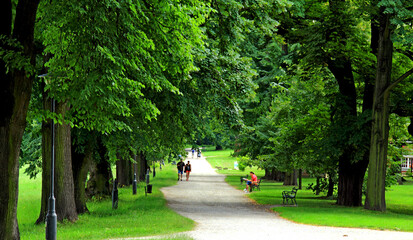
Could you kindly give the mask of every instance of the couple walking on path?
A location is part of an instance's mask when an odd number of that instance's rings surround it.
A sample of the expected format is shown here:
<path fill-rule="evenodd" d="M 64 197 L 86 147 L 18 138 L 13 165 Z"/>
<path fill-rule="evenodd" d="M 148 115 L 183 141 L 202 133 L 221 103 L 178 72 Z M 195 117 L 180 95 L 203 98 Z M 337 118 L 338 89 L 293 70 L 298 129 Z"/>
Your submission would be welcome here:
<path fill-rule="evenodd" d="M 186 173 L 186 181 L 190 180 L 189 179 L 189 176 L 192 169 L 191 170 L 191 166 L 190 161 L 187 161 L 187 164 L 184 163 L 181 157 L 180 158 L 180 163 L 179 161 L 177 165 L 178 175 L 178 181 L 180 180 L 182 181 L 183 174 Z"/>

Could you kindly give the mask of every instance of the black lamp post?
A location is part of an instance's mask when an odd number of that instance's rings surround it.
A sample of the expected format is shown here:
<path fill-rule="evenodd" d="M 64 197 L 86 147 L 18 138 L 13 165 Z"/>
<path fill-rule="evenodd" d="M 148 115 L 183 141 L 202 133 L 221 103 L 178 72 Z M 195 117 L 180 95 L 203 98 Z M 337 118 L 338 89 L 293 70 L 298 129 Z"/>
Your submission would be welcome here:
<path fill-rule="evenodd" d="M 52 141 L 51 146 L 51 162 L 50 185 L 50 196 L 48 202 L 48 211 L 46 217 L 46 240 L 56 240 L 57 230 L 57 217 L 55 209 L 54 185 L 54 175 L 55 153 L 55 126 L 53 118 L 52 117 L 51 124 Z M 51 101 L 51 112 L 55 114 L 55 101 L 53 98 Z M 43 74 L 37 77 L 44 78 L 48 75 L 47 74 Z"/>
<path fill-rule="evenodd" d="M 136 173 L 134 173 L 133 188 L 133 195 L 136 195 L 137 193 L 137 184 Z"/>
<path fill-rule="evenodd" d="M 135 153 L 134 158 L 135 162 L 133 163 L 134 173 L 133 188 L 133 195 L 136 195 L 137 193 L 137 186 L 136 171 L 136 164 L 137 156 Z"/>
<path fill-rule="evenodd" d="M 57 217 L 55 209 L 54 185 L 54 174 L 55 152 L 55 126 L 53 118 L 51 123 L 52 125 L 51 131 L 52 133 L 52 142 L 51 146 L 52 150 L 51 162 L 50 187 L 50 195 L 48 203 L 48 211 L 46 217 L 46 240 L 56 240 L 57 230 Z M 51 101 L 52 104 L 51 109 L 52 113 L 56 112 L 55 111 L 55 101 L 53 98 Z"/>

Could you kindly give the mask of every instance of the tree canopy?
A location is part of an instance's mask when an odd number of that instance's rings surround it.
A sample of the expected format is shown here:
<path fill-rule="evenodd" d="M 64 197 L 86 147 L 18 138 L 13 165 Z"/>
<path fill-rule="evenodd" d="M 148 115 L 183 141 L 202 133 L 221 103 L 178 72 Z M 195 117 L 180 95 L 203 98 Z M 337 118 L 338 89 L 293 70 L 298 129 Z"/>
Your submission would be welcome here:
<path fill-rule="evenodd" d="M 86 158 L 88 146 L 105 145 L 95 153 L 114 162 L 125 158 L 135 163 L 137 154 L 145 163 L 184 152 L 184 146 L 206 138 L 218 145 L 235 147 L 238 155 L 246 157 L 247 163 L 264 168 L 268 173 L 278 171 L 294 174 L 298 168 L 316 176 L 327 173 L 332 185 L 338 185 L 337 203 L 346 206 L 361 206 L 364 176 L 368 172 L 366 209 L 385 211 L 385 178 L 388 160 L 389 135 L 393 154 L 413 133 L 413 116 L 411 75 L 413 71 L 412 30 L 413 2 L 392 0 L 365 1 L 263 0 L 209 0 L 163 0 L 156 2 L 143 0 L 65 1 L 45 1 L 9 0 L 1 3 L 0 60 L 1 95 L 4 100 L 0 112 L 0 160 L 7 171 L 1 175 L 0 239 L 19 239 L 16 215 L 19 164 L 29 164 L 28 172 L 34 177 L 46 159 L 39 148 L 46 144 L 47 124 L 52 118 L 74 135 L 67 145 L 79 151 L 75 158 Z M 52 114 L 47 107 L 51 97 L 62 107 L 60 112 Z M 74 159 L 75 169 L 83 162 Z"/>

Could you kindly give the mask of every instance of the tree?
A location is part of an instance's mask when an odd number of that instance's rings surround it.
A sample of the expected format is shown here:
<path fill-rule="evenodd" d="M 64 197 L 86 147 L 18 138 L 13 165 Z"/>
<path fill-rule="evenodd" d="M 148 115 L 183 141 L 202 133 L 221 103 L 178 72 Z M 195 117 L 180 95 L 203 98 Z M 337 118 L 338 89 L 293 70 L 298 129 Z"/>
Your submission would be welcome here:
<path fill-rule="evenodd" d="M 304 6 L 297 2 L 289 9 L 290 14 L 280 15 L 280 30 L 286 42 L 299 44 L 299 52 L 292 52 L 296 57 L 292 59 L 304 66 L 300 68 L 309 71 L 305 66 L 326 67 L 335 79 L 339 90 L 331 107 L 331 124 L 326 130 L 333 134 L 328 138 L 331 142 L 330 147 L 334 141 L 339 148 L 335 148 L 340 155 L 330 159 L 338 159 L 339 165 L 339 179 L 338 204 L 349 206 L 360 206 L 362 202 L 362 187 L 363 179 L 368 162 L 368 147 L 369 137 L 368 116 L 371 110 L 373 88 L 372 84 L 374 77 L 374 72 L 368 68 L 360 68 L 359 66 L 369 66 L 374 65 L 373 55 L 375 50 L 375 37 L 371 38 L 371 47 L 368 46 L 368 38 L 361 30 L 367 26 L 365 20 L 359 17 L 363 8 L 353 7 L 352 2 L 331 0 L 327 4 L 312 2 Z"/>
<path fill-rule="evenodd" d="M 115 132 L 131 132 L 135 124 L 139 125 L 157 116 L 159 111 L 146 92 L 164 91 L 179 95 L 179 90 L 169 78 L 171 76 L 187 76 L 192 69 L 191 48 L 193 44 L 201 44 L 198 26 L 202 21 L 205 8 L 196 1 L 189 1 L 183 5 L 177 2 L 171 4 L 163 2 L 152 5 L 145 1 L 124 2 L 120 1 L 108 1 L 102 2 L 86 1 L 75 3 L 59 1 L 42 4 L 39 28 L 42 35 L 41 40 L 45 47 L 45 53 L 51 56 L 45 64 L 50 72 L 46 86 L 49 93 L 59 104 L 67 103 L 70 107 L 59 120 L 70 123 L 72 127 L 98 131 L 108 134 Z M 83 197 L 86 163 L 82 161 L 74 161 L 76 173 L 76 196 Z M 97 170 L 105 170 L 103 176 L 109 176 L 106 172 L 106 166 L 98 167 L 105 162 L 100 162 L 97 166 Z M 83 200 L 79 199 L 78 212 L 85 208 Z M 103 187 L 107 184 L 96 184 Z M 107 151 L 111 155 L 111 148 Z M 67 174 L 67 181 L 71 181 Z"/>
<path fill-rule="evenodd" d="M 37 9 L 40 1 L 38 0 L 31 1 L 23 0 L 18 1 L 17 5 L 13 5 L 11 0 L 5 0 L 0 5 L 0 13 L 2 21 L 0 29 L 0 85 L 2 100 L 0 111 L 0 158 L 1 164 L 5 170 L 1 172 L 0 177 L 0 239 L 19 239 L 19 232 L 16 214 L 17 208 L 19 167 L 18 169 L 20 147 L 24 130 L 26 123 L 26 116 L 30 98 L 33 80 L 34 58 L 35 54 L 33 40 L 35 22 Z M 15 16 L 13 13 L 15 9 Z"/>
<path fill-rule="evenodd" d="M 393 53 L 394 48 L 392 38 L 395 27 L 392 23 L 392 18 L 405 18 L 406 16 L 412 16 L 411 12 L 405 10 L 403 5 L 399 4 L 388 6 L 380 2 L 378 15 L 379 29 L 379 39 L 377 61 L 373 111 L 372 116 L 373 122 L 371 132 L 371 143 L 369 159 L 370 163 L 369 168 L 369 174 L 368 178 L 365 208 L 378 211 L 386 211 L 385 192 L 385 182 L 387 163 L 387 157 L 389 129 L 389 106 L 390 92 L 394 87 L 413 73 L 413 68 L 408 71 L 393 82 L 391 81 Z"/>

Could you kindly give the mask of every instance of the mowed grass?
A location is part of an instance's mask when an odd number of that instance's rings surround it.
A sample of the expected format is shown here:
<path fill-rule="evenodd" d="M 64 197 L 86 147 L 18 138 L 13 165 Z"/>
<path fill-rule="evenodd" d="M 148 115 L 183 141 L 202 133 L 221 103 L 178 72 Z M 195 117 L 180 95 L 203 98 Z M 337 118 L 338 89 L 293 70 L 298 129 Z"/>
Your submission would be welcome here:
<path fill-rule="evenodd" d="M 230 156 L 232 155 L 234 151 L 232 150 L 220 150 L 216 151 L 211 148 L 206 148 L 202 153 L 207 159 L 207 160 L 213 168 L 219 167 L 223 168 L 221 170 L 217 170 L 218 173 L 229 175 L 233 175 L 238 176 L 238 180 L 240 175 L 246 176 L 251 171 L 252 171 L 258 176 L 263 176 L 265 172 L 264 171 L 264 170 L 257 169 L 256 167 L 246 167 L 244 171 L 236 170 L 234 168 L 234 163 L 235 161 L 239 162 L 238 158 Z M 223 170 L 224 168 L 228 168 L 228 170 Z"/>
<path fill-rule="evenodd" d="M 157 170 L 157 176 L 151 179 L 151 184 L 153 184 L 153 193 L 145 197 L 144 190 L 144 184 L 138 184 L 138 195 L 133 195 L 131 187 L 119 188 L 119 200 L 118 209 L 113 210 L 110 198 L 100 201 L 92 201 L 87 203 L 90 214 L 79 215 L 79 220 L 74 223 L 66 222 L 57 224 L 57 239 L 86 239 L 90 240 L 99 239 L 108 239 L 171 234 L 191 230 L 195 225 L 194 221 L 177 214 L 166 206 L 166 202 L 159 188 L 176 184 L 176 175 L 175 166 L 165 166 L 162 171 Z M 33 180 L 29 179 L 21 170 L 19 189 L 18 218 L 21 240 L 30 239 L 45 239 L 45 224 L 35 225 L 34 223 L 39 215 L 40 209 L 41 187 L 41 181 L 40 177 Z M 183 235 L 175 237 L 165 238 L 166 239 L 192 239 Z"/>
<path fill-rule="evenodd" d="M 298 207 L 288 207 L 282 206 L 282 191 L 291 190 L 293 186 L 285 186 L 280 182 L 268 181 L 264 180 L 261 185 L 261 191 L 256 191 L 247 195 L 260 204 L 271 205 L 273 210 L 277 212 L 282 217 L 295 222 L 313 225 L 344 227 L 363 228 L 386 230 L 405 231 L 413 232 L 413 183 L 411 180 L 402 185 L 392 186 L 386 193 L 387 212 L 379 212 L 366 210 L 362 207 L 345 207 L 336 205 L 336 201 L 328 199 L 323 195 L 316 196 L 312 191 L 304 189 L 311 183 L 315 183 L 315 179 L 311 178 L 303 178 L 303 190 L 298 190 L 297 197 Z M 208 160 L 213 167 L 228 164 L 235 161 L 236 158 L 230 156 L 231 150 L 225 150 L 223 151 L 211 151 L 206 154 Z M 240 176 L 245 176 L 249 171 L 247 170 L 243 172 L 234 170 L 217 172 L 227 174 L 226 182 L 241 190 L 245 188 L 245 184 L 240 184 Z M 264 171 L 259 171 L 252 169 L 256 173 L 259 178 L 264 176 Z"/>

